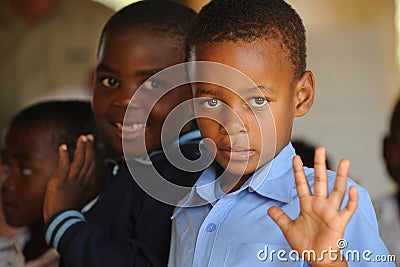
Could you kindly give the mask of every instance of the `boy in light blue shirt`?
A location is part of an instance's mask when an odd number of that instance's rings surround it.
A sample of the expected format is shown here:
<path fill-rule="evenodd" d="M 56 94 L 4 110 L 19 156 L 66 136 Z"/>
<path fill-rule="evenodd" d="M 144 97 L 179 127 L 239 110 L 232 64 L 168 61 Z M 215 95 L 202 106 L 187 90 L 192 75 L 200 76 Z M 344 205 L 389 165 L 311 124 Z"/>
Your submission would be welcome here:
<path fill-rule="evenodd" d="M 305 30 L 300 17 L 284 0 L 214 0 L 203 8 L 192 26 L 187 43 L 187 57 L 192 64 L 188 65 L 195 97 L 194 104 L 198 125 L 208 151 L 215 156 L 215 162 L 203 172 L 190 194 L 180 204 L 173 216 L 172 238 L 169 262 L 169 267 L 208 266 L 362 266 L 394 266 L 393 260 L 379 236 L 375 214 L 367 191 L 348 178 L 349 162 L 346 158 L 340 162 L 337 173 L 326 170 L 324 147 L 316 148 L 314 169 L 303 167 L 300 157 L 296 156 L 290 141 L 294 117 L 304 116 L 311 108 L 314 97 L 314 78 L 311 71 L 306 70 Z"/>

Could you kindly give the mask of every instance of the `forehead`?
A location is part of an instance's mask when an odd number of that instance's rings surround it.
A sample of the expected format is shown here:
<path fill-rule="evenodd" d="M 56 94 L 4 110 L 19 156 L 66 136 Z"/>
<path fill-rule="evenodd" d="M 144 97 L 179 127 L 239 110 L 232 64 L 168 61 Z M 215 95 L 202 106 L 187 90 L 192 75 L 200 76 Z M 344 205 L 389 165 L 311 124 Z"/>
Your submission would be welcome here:
<path fill-rule="evenodd" d="M 278 41 L 266 40 L 260 40 L 252 43 L 225 41 L 220 43 L 196 45 L 192 51 L 191 60 L 214 62 L 220 63 L 225 67 L 206 67 L 194 68 L 195 79 L 206 80 L 212 83 L 220 84 L 239 93 L 244 90 L 248 90 L 255 87 L 261 87 L 275 93 L 281 89 L 290 88 L 294 77 L 294 70 L 293 65 L 286 52 L 280 45 Z"/>
<path fill-rule="evenodd" d="M 51 134 L 54 130 L 52 128 L 44 129 L 40 129 L 34 128 L 24 125 L 19 124 L 13 126 L 8 129 L 5 135 L 4 142 L 4 152 L 10 156 L 17 155 L 29 160 L 38 159 L 45 159 L 51 154 L 57 155 L 57 150 L 53 149 L 56 145 L 52 144 L 51 139 L 52 141 Z"/>
<path fill-rule="evenodd" d="M 126 61 L 132 64 L 137 63 L 148 62 L 148 64 L 158 64 L 170 65 L 182 62 L 184 58 L 184 42 L 182 37 L 160 32 L 156 32 L 149 30 L 132 27 L 126 27 L 121 29 L 112 31 L 104 35 L 101 41 L 98 53 L 98 61 L 108 61 L 112 60 L 117 61 Z"/>

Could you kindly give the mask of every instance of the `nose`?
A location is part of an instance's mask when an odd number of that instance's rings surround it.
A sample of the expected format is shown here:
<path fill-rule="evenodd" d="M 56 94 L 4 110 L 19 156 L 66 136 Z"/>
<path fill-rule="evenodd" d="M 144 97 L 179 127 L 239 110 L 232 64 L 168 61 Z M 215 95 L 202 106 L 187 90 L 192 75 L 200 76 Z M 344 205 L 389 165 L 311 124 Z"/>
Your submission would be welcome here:
<path fill-rule="evenodd" d="M 134 86 L 122 85 L 117 92 L 116 96 L 113 102 L 115 106 L 121 107 L 125 109 L 129 106 L 130 101 L 134 93 L 137 89 L 137 88 L 138 87 Z"/>
<path fill-rule="evenodd" d="M 121 86 L 116 97 L 113 104 L 126 110 L 129 108 L 130 109 L 139 109 L 144 107 L 146 101 L 145 100 L 149 97 L 142 91 L 144 90 L 137 90 L 139 89 L 141 84 L 135 82 L 133 83 L 132 81 L 132 83 Z"/>
<path fill-rule="evenodd" d="M 247 129 L 245 116 L 241 116 L 238 114 L 244 114 L 242 109 L 240 107 L 236 108 L 232 108 L 226 105 L 223 110 L 221 118 L 220 126 L 220 130 L 222 134 L 231 135 L 231 136 L 239 134 L 245 134 L 248 132 Z"/>

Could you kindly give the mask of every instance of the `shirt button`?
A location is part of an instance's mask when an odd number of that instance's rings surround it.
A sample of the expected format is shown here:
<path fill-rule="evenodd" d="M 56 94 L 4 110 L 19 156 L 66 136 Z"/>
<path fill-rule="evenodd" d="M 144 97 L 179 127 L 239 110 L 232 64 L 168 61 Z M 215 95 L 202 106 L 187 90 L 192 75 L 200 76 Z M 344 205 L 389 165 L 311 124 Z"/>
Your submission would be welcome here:
<path fill-rule="evenodd" d="M 213 223 L 211 223 L 207 225 L 206 229 L 208 232 L 212 232 L 216 229 L 216 225 Z"/>

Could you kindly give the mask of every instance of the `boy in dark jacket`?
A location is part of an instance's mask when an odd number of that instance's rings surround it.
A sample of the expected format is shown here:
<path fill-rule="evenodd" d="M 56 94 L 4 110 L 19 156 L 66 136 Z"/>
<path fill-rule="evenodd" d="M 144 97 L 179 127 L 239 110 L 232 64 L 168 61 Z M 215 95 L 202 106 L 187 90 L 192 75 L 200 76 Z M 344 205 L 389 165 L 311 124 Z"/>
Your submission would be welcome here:
<path fill-rule="evenodd" d="M 44 218 L 48 226 L 46 237 L 48 242 L 59 251 L 62 263 L 66 266 L 165 266 L 167 262 L 170 238 L 172 206 L 156 200 L 146 193 L 132 178 L 125 161 L 127 155 L 130 160 L 129 166 L 135 168 L 135 175 L 141 175 L 148 179 L 153 179 L 152 165 L 163 176 L 170 181 L 184 185 L 192 185 L 197 176 L 174 167 L 166 160 L 161 148 L 161 129 L 167 116 L 173 108 L 191 97 L 191 86 L 181 86 L 170 91 L 155 101 L 155 96 L 163 87 L 163 83 L 147 79 L 165 68 L 184 61 L 184 44 L 186 33 L 195 15 L 194 11 L 178 3 L 167 1 L 153 1 L 149 0 L 132 4 L 117 12 L 105 25 L 100 40 L 93 99 L 92 104 L 97 125 L 104 138 L 114 149 L 117 162 L 114 175 L 104 189 L 93 208 L 85 215 L 78 211 L 82 205 L 78 198 L 94 167 L 90 155 L 91 140 L 83 137 L 79 140 L 74 158 L 71 164 L 67 159 L 65 149 L 60 148 L 60 157 L 59 168 L 48 184 L 45 202 Z M 187 128 L 182 130 L 182 136 L 190 135 L 186 142 L 180 142 L 182 152 L 192 159 L 197 159 L 199 135 Z M 132 97 L 140 87 L 143 93 L 135 103 L 130 103 Z M 173 149 L 174 139 L 167 139 L 164 149 Z M 125 114 L 128 109 L 134 116 L 127 121 Z"/>

